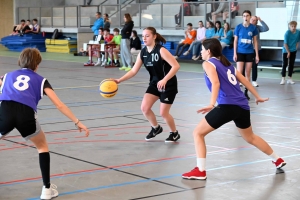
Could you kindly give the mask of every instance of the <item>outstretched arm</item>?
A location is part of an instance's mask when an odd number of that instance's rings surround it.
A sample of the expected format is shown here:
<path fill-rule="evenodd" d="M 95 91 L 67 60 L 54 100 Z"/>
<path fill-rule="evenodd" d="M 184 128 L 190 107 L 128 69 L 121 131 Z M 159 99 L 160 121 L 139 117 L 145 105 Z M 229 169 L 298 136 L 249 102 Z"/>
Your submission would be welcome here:
<path fill-rule="evenodd" d="M 240 82 L 254 95 L 256 99 L 256 103 L 259 104 L 257 103 L 267 101 L 270 99 L 268 98 L 261 98 L 258 93 L 252 85 L 240 72 L 236 70 L 236 76 L 239 82 Z"/>
<path fill-rule="evenodd" d="M 140 58 L 140 52 L 137 57 L 137 59 L 132 69 L 119 79 L 115 79 L 113 80 L 117 83 L 120 83 L 129 79 L 136 75 L 137 73 L 140 69 L 142 65 L 143 64 L 141 59 Z"/>
<path fill-rule="evenodd" d="M 85 135 L 88 136 L 89 136 L 89 131 L 85 125 L 81 123 L 67 106 L 61 101 L 53 90 L 49 88 L 45 88 L 44 91 L 46 94 L 57 108 L 57 109 L 72 121 L 73 121 L 78 128 L 80 132 L 83 130 L 85 131 Z"/>

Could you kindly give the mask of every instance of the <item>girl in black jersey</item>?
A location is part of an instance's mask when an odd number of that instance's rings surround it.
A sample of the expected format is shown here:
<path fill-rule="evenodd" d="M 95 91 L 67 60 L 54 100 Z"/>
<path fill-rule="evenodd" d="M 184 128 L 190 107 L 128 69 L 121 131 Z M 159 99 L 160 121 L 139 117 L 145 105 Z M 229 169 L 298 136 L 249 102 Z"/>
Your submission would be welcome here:
<path fill-rule="evenodd" d="M 177 87 L 177 82 L 176 73 L 179 69 L 179 64 L 169 51 L 162 46 L 161 43 L 166 43 L 166 40 L 158 33 L 157 33 L 155 28 L 151 27 L 148 27 L 143 30 L 143 39 L 145 46 L 141 51 L 138 56 L 134 66 L 131 71 L 127 72 L 124 76 L 119 79 L 115 79 L 115 83 L 120 83 L 129 79 L 136 75 L 140 69 L 143 63 L 150 75 L 150 81 L 149 86 L 143 98 L 141 109 L 144 115 L 148 120 L 152 127 L 150 133 L 146 136 L 145 140 L 150 140 L 163 131 L 162 127 L 158 124 L 155 115 L 151 109 L 154 103 L 159 99 L 161 103 L 160 108 L 160 113 L 169 127 L 170 129 L 170 133 L 169 137 L 164 142 L 173 142 L 177 141 L 181 137 L 176 129 L 175 123 L 173 118 L 169 112 L 172 105 L 178 92 Z"/>

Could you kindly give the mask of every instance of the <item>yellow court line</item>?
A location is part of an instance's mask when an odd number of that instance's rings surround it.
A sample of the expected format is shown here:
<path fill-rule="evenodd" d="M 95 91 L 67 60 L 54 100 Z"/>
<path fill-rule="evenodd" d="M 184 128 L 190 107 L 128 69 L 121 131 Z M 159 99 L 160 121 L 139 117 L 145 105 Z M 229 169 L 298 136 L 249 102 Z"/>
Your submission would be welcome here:
<path fill-rule="evenodd" d="M 55 88 L 52 89 L 56 90 L 72 89 L 84 88 L 88 88 L 99 87 L 99 85 L 90 85 L 88 86 L 81 86 L 71 87 Z M 150 83 L 148 82 L 129 82 L 127 83 L 122 83 L 119 85 L 134 85 L 139 84 Z M 182 79 L 178 80 L 178 82 L 185 81 L 189 81 L 203 79 L 205 78 L 194 78 L 192 79 Z"/>

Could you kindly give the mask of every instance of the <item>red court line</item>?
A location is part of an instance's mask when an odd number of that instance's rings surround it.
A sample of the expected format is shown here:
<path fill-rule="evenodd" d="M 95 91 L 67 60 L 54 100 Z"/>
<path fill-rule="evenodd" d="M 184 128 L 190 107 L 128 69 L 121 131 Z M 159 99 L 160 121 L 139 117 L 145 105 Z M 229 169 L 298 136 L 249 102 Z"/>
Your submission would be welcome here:
<path fill-rule="evenodd" d="M 121 133 L 115 134 L 116 136 L 121 135 L 128 134 L 130 133 L 123 132 L 125 133 Z"/>
<path fill-rule="evenodd" d="M 171 160 L 179 158 L 183 158 L 192 157 L 196 155 L 197 154 L 188 154 L 190 155 L 178 156 L 166 158 L 162 158 L 153 160 L 149 160 L 140 162 L 137 162 L 126 164 L 112 166 L 108 166 L 107 168 L 102 167 L 93 169 L 76 171 L 63 173 L 64 174 L 56 174 L 50 176 L 52 177 L 62 177 L 66 175 L 81 174 L 79 173 L 93 172 L 97 171 L 108 170 L 108 168 L 117 168 L 129 166 L 133 166 L 142 164 L 146 164 L 158 162 L 162 161 Z M 40 175 L 39 177 L 28 178 L 24 179 L 8 181 L 6 182 L 0 182 L 0 186 L 1 185 L 24 182 L 33 180 L 37 180 L 41 179 Z M 237 150 L 245 148 L 249 148 L 250 146 L 248 147 L 239 147 L 226 150 L 220 150 L 208 152 L 208 154 L 213 153 L 228 151 L 233 150 Z"/>
<path fill-rule="evenodd" d="M 67 140 L 69 138 L 56 138 L 53 140 Z"/>
<path fill-rule="evenodd" d="M 93 136 L 108 136 L 108 134 L 96 134 Z"/>

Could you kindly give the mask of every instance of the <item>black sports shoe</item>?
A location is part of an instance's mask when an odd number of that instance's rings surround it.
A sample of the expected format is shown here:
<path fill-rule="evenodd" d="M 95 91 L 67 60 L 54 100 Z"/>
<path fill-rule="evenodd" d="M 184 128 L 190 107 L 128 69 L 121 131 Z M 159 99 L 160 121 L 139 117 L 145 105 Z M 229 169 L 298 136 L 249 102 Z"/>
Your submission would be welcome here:
<path fill-rule="evenodd" d="M 150 140 L 156 136 L 156 135 L 160 134 L 163 130 L 163 128 L 159 125 L 156 129 L 152 127 L 150 128 L 152 128 L 150 132 L 146 137 L 145 139 L 146 141 Z"/>
<path fill-rule="evenodd" d="M 170 132 L 170 133 L 169 137 L 164 141 L 166 142 L 175 142 L 180 139 L 180 136 L 177 130 L 174 134 L 174 132 Z"/>
<path fill-rule="evenodd" d="M 245 89 L 244 94 L 248 101 L 249 99 L 250 101 L 250 97 L 248 95 L 248 89 Z"/>

